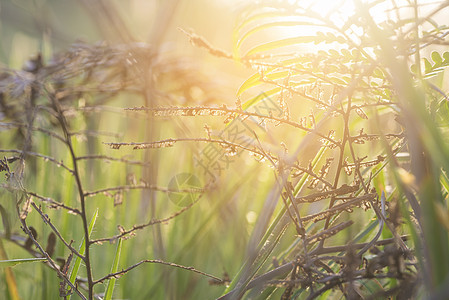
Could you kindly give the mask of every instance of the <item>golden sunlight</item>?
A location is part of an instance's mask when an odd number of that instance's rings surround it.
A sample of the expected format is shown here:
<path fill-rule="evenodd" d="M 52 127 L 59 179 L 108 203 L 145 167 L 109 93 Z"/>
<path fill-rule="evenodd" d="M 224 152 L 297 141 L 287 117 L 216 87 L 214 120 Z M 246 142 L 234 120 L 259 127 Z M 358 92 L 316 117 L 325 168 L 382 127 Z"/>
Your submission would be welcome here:
<path fill-rule="evenodd" d="M 315 49 L 327 49 L 334 46 L 327 42 L 315 44 L 305 41 L 308 37 L 316 35 L 328 35 L 330 29 L 342 30 L 357 40 L 363 35 L 363 29 L 352 18 L 360 8 L 367 9 L 376 24 L 407 19 L 414 15 L 414 5 L 405 0 L 392 1 L 354 0 L 320 0 L 280 1 L 275 4 L 268 1 L 255 2 L 244 0 L 232 1 L 241 13 L 241 18 L 237 19 L 234 34 L 234 55 L 251 55 L 260 53 L 273 48 L 287 47 L 293 44 L 301 44 L 299 51 Z M 426 16 L 432 11 L 436 9 L 441 2 L 437 2 L 430 0 L 416 0 L 420 6 L 419 11 L 420 16 Z M 277 42 L 266 44 L 265 40 L 277 40 Z M 273 10 L 271 6 L 279 8 Z M 298 51 L 297 46 L 294 50 L 292 51 Z M 241 23 L 241 19 L 246 20 Z"/>

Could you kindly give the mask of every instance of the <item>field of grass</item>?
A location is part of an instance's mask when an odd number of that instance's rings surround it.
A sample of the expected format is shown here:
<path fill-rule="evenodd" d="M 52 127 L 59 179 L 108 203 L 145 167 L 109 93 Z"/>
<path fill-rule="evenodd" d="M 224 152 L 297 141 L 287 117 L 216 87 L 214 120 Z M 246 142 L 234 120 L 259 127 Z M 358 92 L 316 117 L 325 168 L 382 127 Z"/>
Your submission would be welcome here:
<path fill-rule="evenodd" d="M 449 293 L 449 228 L 448 191 L 449 153 L 448 38 L 448 1 L 342 1 L 339 6 L 327 1 L 268 1 L 235 3 L 172 1 L 73 1 L 63 8 L 58 1 L 1 1 L 0 6 L 1 27 L 0 116 L 0 299 L 445 299 Z M 153 19 L 146 28 L 144 8 Z"/>

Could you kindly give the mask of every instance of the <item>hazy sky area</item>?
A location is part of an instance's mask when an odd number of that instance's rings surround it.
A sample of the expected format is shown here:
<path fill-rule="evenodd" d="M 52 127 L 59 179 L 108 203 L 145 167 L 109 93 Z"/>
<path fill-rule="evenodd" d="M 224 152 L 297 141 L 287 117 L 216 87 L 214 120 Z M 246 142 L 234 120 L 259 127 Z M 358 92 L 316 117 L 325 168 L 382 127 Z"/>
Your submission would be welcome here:
<path fill-rule="evenodd" d="M 116 33 L 130 33 L 134 41 L 154 44 L 166 54 L 187 57 L 201 58 L 201 61 L 208 63 L 208 68 L 229 71 L 245 77 L 251 73 L 225 61 L 214 58 L 206 51 L 192 46 L 188 38 L 179 28 L 190 31 L 204 38 L 215 47 L 232 53 L 233 41 L 232 36 L 238 15 L 246 6 L 256 3 L 255 1 L 239 0 L 228 1 L 220 0 L 205 0 L 153 1 L 142 0 L 114 1 L 116 9 L 109 18 L 101 12 L 101 1 L 90 1 L 86 0 L 72 1 L 48 0 L 31 1 L 21 0 L 0 0 L 0 63 L 19 69 L 27 59 L 39 52 L 47 59 L 55 52 L 62 51 L 78 40 L 93 43 L 106 40 L 113 43 L 123 42 Z M 353 1 L 342 1 L 326 0 L 322 1 L 303 0 L 299 1 L 284 1 L 289 4 L 295 4 L 299 7 L 311 7 L 321 14 L 333 19 L 337 24 L 354 10 Z M 263 31 L 253 36 L 257 39 L 249 40 L 251 45 L 265 40 L 306 35 L 311 34 L 303 27 L 280 27 L 270 31 Z M 389 8 L 377 6 L 370 11 L 378 20 L 393 19 L 392 15 L 385 12 Z M 418 3 L 430 3 L 424 6 L 421 13 L 425 15 L 437 7 L 436 1 L 422 0 Z M 398 5 L 406 5 L 407 1 L 398 0 Z M 436 20 L 446 17 L 435 15 Z M 114 18 L 113 13 L 118 14 L 120 18 Z M 246 49 L 243 43 L 242 50 Z"/>
<path fill-rule="evenodd" d="M 106 24 L 101 24 L 97 1 L 89 1 L 85 0 L 75 1 L 43 0 L 38 1 L 12 0 L 1 0 L 0 5 L 0 61 L 17 66 L 22 61 L 38 51 L 43 52 L 44 56 L 49 55 L 52 50 L 64 49 L 77 40 L 84 40 L 90 42 L 94 42 L 106 39 L 114 39 L 107 30 L 99 30 L 99 27 L 110 27 Z M 210 1 L 203 0 L 156 1 L 136 0 L 116 1 L 117 12 L 124 21 L 124 25 L 116 24 L 118 28 L 126 26 L 136 41 L 143 42 L 152 42 L 156 41 L 164 45 L 166 49 L 185 54 L 194 53 L 193 49 L 187 47 L 188 43 L 184 34 L 177 28 L 191 29 L 219 48 L 230 50 L 232 46 L 231 35 L 239 10 L 246 5 L 255 3 L 254 1 L 240 0 L 227 1 L 221 0 Z M 326 15 L 338 8 L 338 13 L 331 15 L 336 19 L 344 17 L 354 9 L 353 1 L 316 1 L 306 0 L 304 1 L 285 1 L 291 4 L 295 3 L 299 6 L 307 7 L 310 5 L 321 14 Z M 380 7 L 371 11 L 379 19 L 395 17 L 385 13 L 385 7 Z M 436 7 L 435 1 L 429 0 L 422 0 L 418 3 L 430 3 L 422 9 L 424 15 Z M 293 28 L 283 30 L 286 35 L 297 34 Z M 11 49 L 21 49 L 21 51 L 11 51 Z M 400 4 L 407 1 L 396 1 Z"/>

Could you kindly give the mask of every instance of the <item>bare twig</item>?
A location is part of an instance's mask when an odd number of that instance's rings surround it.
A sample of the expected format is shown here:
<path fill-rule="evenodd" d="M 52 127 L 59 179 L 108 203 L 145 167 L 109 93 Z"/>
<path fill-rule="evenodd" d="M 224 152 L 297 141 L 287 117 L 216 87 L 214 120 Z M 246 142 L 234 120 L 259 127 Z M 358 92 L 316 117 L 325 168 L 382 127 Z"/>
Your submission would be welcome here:
<path fill-rule="evenodd" d="M 127 164 L 132 165 L 149 166 L 149 162 L 146 162 L 130 160 L 123 158 L 117 158 L 105 155 L 86 155 L 84 156 L 79 156 L 78 155 L 77 160 L 89 160 L 98 159 L 110 161 L 117 161 L 122 162 Z"/>
<path fill-rule="evenodd" d="M 70 212 L 74 214 L 80 214 L 80 212 L 78 209 L 70 207 L 62 203 L 56 201 L 51 198 L 47 197 L 44 197 L 33 192 L 28 192 L 28 194 L 32 196 L 37 198 L 43 202 L 48 203 L 50 203 L 50 208 L 60 208 L 65 209 Z"/>
<path fill-rule="evenodd" d="M 117 191 L 138 190 L 150 190 L 162 192 L 167 193 L 205 193 L 205 188 L 180 189 L 174 190 L 168 188 L 155 186 L 143 185 L 124 185 L 126 186 L 121 186 L 106 188 L 94 191 L 89 192 L 85 192 L 84 195 L 86 197 L 94 196 L 98 194 L 105 193 L 113 191 Z"/>
<path fill-rule="evenodd" d="M 232 117 L 236 118 L 237 116 L 246 117 L 254 117 L 259 118 L 262 120 L 270 120 L 279 123 L 288 125 L 314 134 L 336 146 L 339 147 L 340 143 L 336 141 L 324 134 L 318 132 L 312 128 L 308 128 L 296 122 L 283 118 L 276 117 L 272 115 L 262 115 L 258 113 L 240 110 L 241 109 L 229 108 L 225 106 L 221 107 L 209 107 L 200 106 L 196 107 L 168 107 L 152 108 L 140 107 L 128 108 L 125 110 L 138 111 L 146 111 L 150 112 L 155 116 L 199 116 L 204 115 L 219 116 Z"/>
<path fill-rule="evenodd" d="M 192 267 L 188 267 L 181 265 L 169 262 L 167 262 L 160 260 L 143 260 L 121 271 L 109 274 L 93 282 L 96 284 L 101 283 L 108 279 L 113 278 L 118 278 L 125 274 L 131 270 L 145 263 L 148 263 L 161 264 L 194 272 L 199 274 L 210 278 L 218 282 L 222 282 L 222 279 L 212 275 L 196 269 Z"/>
<path fill-rule="evenodd" d="M 82 255 L 68 243 L 64 239 L 59 231 L 53 224 L 48 216 L 49 215 L 44 214 L 42 210 L 33 202 L 31 202 L 31 204 L 36 211 L 40 214 L 45 224 L 49 225 L 50 227 L 56 235 L 71 252 L 79 257 L 84 260 L 86 258 Z"/>
<path fill-rule="evenodd" d="M 73 170 L 68 167 L 61 161 L 56 160 L 55 158 L 38 153 L 34 152 L 29 152 L 28 150 L 27 155 L 37 157 L 43 158 L 45 161 L 49 161 L 55 164 L 59 167 L 61 167 L 65 169 L 73 175 Z M 0 153 L 12 153 L 23 154 L 23 152 L 22 150 L 12 149 L 7 150 L 5 149 L 0 149 Z"/>
<path fill-rule="evenodd" d="M 61 272 L 59 268 L 56 264 L 48 254 L 37 241 L 34 237 L 26 223 L 26 220 L 21 218 L 20 220 L 22 224 L 22 228 L 24 231 L 29 237 L 33 242 L 42 254 L 47 260 L 51 267 L 56 271 L 58 275 L 64 282 L 70 286 L 72 290 L 76 292 L 83 300 L 87 300 L 85 296 L 79 291 L 77 287 L 72 284 L 67 276 Z"/>
<path fill-rule="evenodd" d="M 88 299 L 91 300 L 93 299 L 93 286 L 92 269 L 90 257 L 90 245 L 91 245 L 88 227 L 87 215 L 85 200 L 84 190 L 82 185 L 81 176 L 78 169 L 78 164 L 75 152 L 72 143 L 67 121 L 63 113 L 59 102 L 56 98 L 54 94 L 48 93 L 49 98 L 50 98 L 55 109 L 58 113 L 58 117 L 60 125 L 64 133 L 65 138 L 64 140 L 69 150 L 73 165 L 74 171 L 74 175 L 76 182 L 80 199 L 81 207 L 80 215 L 82 220 L 83 225 L 84 239 L 86 245 L 84 258 L 83 260 L 86 266 L 86 270 L 88 283 Z"/>
<path fill-rule="evenodd" d="M 171 220 L 180 215 L 191 208 L 194 205 L 201 199 L 202 195 L 200 195 L 195 201 L 173 214 L 168 217 L 161 219 L 153 219 L 146 223 L 138 225 L 134 225 L 131 229 L 128 230 L 124 230 L 119 234 L 109 238 L 103 238 L 92 240 L 91 243 L 100 243 L 105 242 L 107 241 L 112 242 L 120 238 L 124 238 L 125 236 L 134 234 L 134 232 L 156 224 L 160 224 L 165 223 Z"/>

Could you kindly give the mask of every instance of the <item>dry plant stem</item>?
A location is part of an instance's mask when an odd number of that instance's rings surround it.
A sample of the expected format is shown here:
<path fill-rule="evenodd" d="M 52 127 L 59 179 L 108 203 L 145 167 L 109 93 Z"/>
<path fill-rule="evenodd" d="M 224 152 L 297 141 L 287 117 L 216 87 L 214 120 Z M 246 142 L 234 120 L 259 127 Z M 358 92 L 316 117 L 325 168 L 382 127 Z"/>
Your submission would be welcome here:
<path fill-rule="evenodd" d="M 352 225 L 354 223 L 351 219 L 350 221 L 346 221 L 338 224 L 320 232 L 314 235 L 307 238 L 307 243 L 311 243 L 315 241 L 319 241 L 324 240 L 329 237 L 330 237 Z"/>
<path fill-rule="evenodd" d="M 34 257 L 39 258 L 40 258 L 46 257 L 47 256 L 40 251 L 38 251 L 34 250 L 25 246 L 24 243 L 27 239 L 22 236 L 18 235 L 12 235 L 9 239 L 3 235 L 0 235 L 1 238 L 8 239 L 8 240 L 16 245 L 26 251 Z M 60 269 L 57 265 L 53 265 L 48 261 L 44 264 L 48 267 L 49 267 L 54 270 L 56 266 L 60 271 Z M 77 277 L 76 280 L 78 282 L 87 282 L 86 278 Z M 83 288 L 87 289 L 85 285 L 81 287 Z M 39 249 L 43 249 L 42 247 Z"/>
<path fill-rule="evenodd" d="M 293 195 L 293 191 L 291 186 L 287 182 L 284 186 L 285 191 L 286 190 L 291 206 L 292 207 L 294 211 L 296 216 L 296 220 L 292 219 L 295 225 L 299 235 L 301 235 L 305 238 L 303 239 L 304 243 L 304 247 L 306 251 L 307 244 L 306 246 L 305 232 L 304 225 L 303 225 L 301 216 L 297 206 L 295 204 L 295 198 Z M 289 210 L 290 205 L 287 205 L 285 209 Z"/>
<path fill-rule="evenodd" d="M 40 214 L 44 222 L 45 223 L 50 226 L 50 227 L 58 237 L 69 250 L 70 248 L 70 251 L 79 257 L 84 260 L 86 258 L 82 255 L 68 243 L 65 240 L 57 229 L 52 223 L 49 217 L 45 214 L 42 211 L 34 202 L 31 202 L 31 204 L 36 211 Z"/>
<path fill-rule="evenodd" d="M 323 247 L 321 250 L 316 253 L 316 255 L 320 255 L 330 253 L 342 252 L 347 250 L 347 245 L 343 246 L 341 246 Z M 382 246 L 390 244 L 396 242 L 396 239 L 393 237 L 394 238 L 390 238 L 378 241 L 377 241 L 373 244 L 377 246 Z M 361 249 L 367 246 L 370 243 L 366 243 L 354 244 L 352 245 L 353 249 Z M 404 235 L 399 238 L 403 241 L 407 241 L 410 237 L 409 235 Z"/>
<path fill-rule="evenodd" d="M 329 222 L 330 218 L 334 212 L 336 213 L 340 212 L 342 208 L 357 202 L 366 200 L 373 195 L 366 195 L 361 197 L 354 199 L 356 201 L 349 201 L 349 203 L 346 203 L 335 208 L 339 209 L 332 209 L 332 202 L 336 200 L 331 198 L 331 205 L 329 209 L 323 214 L 318 214 L 309 219 L 313 219 L 316 217 L 320 217 L 324 215 L 325 219 L 327 213 L 327 222 Z M 343 138 L 345 142 L 343 142 L 339 145 L 340 151 L 340 156 L 339 167 L 337 171 L 337 177 L 334 183 L 334 189 L 337 189 L 338 179 L 339 174 L 342 170 L 343 164 L 343 157 L 344 145 L 345 143 L 349 136 L 348 130 L 349 126 L 345 126 L 345 134 Z M 350 95 L 354 88 L 356 82 L 358 82 L 362 77 L 358 77 L 344 92 L 345 95 Z M 294 157 L 297 157 L 300 151 L 304 146 L 308 139 L 307 135 L 306 137 L 302 142 L 300 146 L 296 149 Z M 229 297 L 233 297 L 239 291 L 235 289 L 226 295 L 221 298 L 226 299 Z M 320 123 L 315 126 L 314 131 L 321 127 L 324 121 L 321 119 Z M 346 112 L 345 121 L 346 119 L 346 124 L 349 124 L 349 112 Z M 341 104 L 341 102 L 343 99 L 343 95 L 341 93 L 339 101 L 336 102 Z M 321 242 L 320 245 L 317 250 L 323 246 Z M 302 220 L 306 221 L 307 217 Z M 329 225 L 327 224 L 325 230 Z M 350 108 L 350 102 L 348 106 Z M 330 113 L 328 111 L 328 116 Z M 246 289 L 249 287 L 247 285 Z M 287 270 L 290 271 L 291 269 Z"/>
<path fill-rule="evenodd" d="M 298 234 L 304 237 L 303 242 L 304 240 L 304 246 L 306 251 L 305 238 L 305 231 L 302 222 L 300 214 L 297 208 L 294 204 L 294 198 L 293 193 L 288 182 L 285 182 L 284 187 L 287 193 L 290 204 L 287 201 L 285 195 L 281 192 L 281 197 L 284 203 L 287 212 L 290 218 L 295 225 Z M 265 151 L 256 133 L 254 131 L 253 133 L 258 143 L 260 150 L 263 154 L 270 162 L 274 168 L 276 168 L 276 164 L 271 158 Z M 279 174 L 283 173 L 282 165 L 280 163 L 278 167 L 279 170 Z M 296 215 L 296 220 L 293 216 L 291 212 L 291 208 L 293 209 Z M 278 177 L 276 175 L 276 180 L 280 186 L 281 184 Z M 282 162 L 282 160 L 280 159 L 277 161 Z"/>
<path fill-rule="evenodd" d="M 85 255 L 83 260 L 86 266 L 87 279 L 88 283 L 88 299 L 91 300 L 93 299 L 93 287 L 92 268 L 90 258 L 90 247 L 91 243 L 89 235 L 88 224 L 86 213 L 86 207 L 84 191 L 82 185 L 75 152 L 72 144 L 71 137 L 68 127 L 68 125 L 58 100 L 54 95 L 49 93 L 49 96 L 55 109 L 58 114 L 58 119 L 61 127 L 64 133 L 65 139 L 65 143 L 69 149 L 69 150 L 73 165 L 74 174 L 77 186 L 81 207 L 80 215 L 82 220 L 85 244 Z"/>
<path fill-rule="evenodd" d="M 375 205 L 371 199 L 370 201 L 371 207 L 372 207 L 376 214 L 379 221 L 379 228 L 378 232 L 372 240 L 363 248 L 359 251 L 358 256 L 362 257 L 363 253 L 370 249 L 373 246 L 380 236 L 382 232 L 383 228 L 383 224 L 387 223 L 386 222 L 385 217 L 378 209 Z M 367 185 L 366 186 L 365 181 L 360 172 L 360 163 L 358 159 L 356 158 L 354 150 L 352 143 L 352 141 L 349 141 L 349 146 L 352 158 L 355 163 L 355 171 L 362 185 L 365 194 L 369 193 Z M 391 230 L 390 226 L 388 226 L 390 229 Z M 395 237 L 396 239 L 396 235 L 394 235 Z"/>
<path fill-rule="evenodd" d="M 92 244 L 96 243 L 100 243 L 108 241 L 111 242 L 118 239 L 134 233 L 134 232 L 156 224 L 166 223 L 167 222 L 180 215 L 189 209 L 201 199 L 202 195 L 201 196 L 189 205 L 187 206 L 175 213 L 166 218 L 162 219 L 153 219 L 148 222 L 144 224 L 138 225 L 133 225 L 132 229 L 126 230 L 124 231 L 119 234 L 109 238 L 103 238 L 92 240 L 91 241 Z"/>
<path fill-rule="evenodd" d="M 90 192 L 85 192 L 83 196 L 88 197 L 96 195 L 102 193 L 114 191 L 123 191 L 136 189 L 143 190 L 149 190 L 162 192 L 169 193 L 173 192 L 173 193 L 177 192 L 194 193 L 202 193 L 206 190 L 204 189 L 187 189 L 171 190 L 167 188 L 163 187 L 144 185 L 128 185 L 124 186 L 120 186 L 107 188 Z"/>
<path fill-rule="evenodd" d="M 147 162 L 143 162 L 130 160 L 122 158 L 117 158 L 105 155 L 87 155 L 85 156 L 79 156 L 78 155 L 77 160 L 85 160 L 100 159 L 110 161 L 117 161 L 132 165 L 148 166 L 150 164 Z"/>
<path fill-rule="evenodd" d="M 20 123 L 14 122 L 16 123 L 6 123 L 0 122 L 0 127 L 11 128 L 24 128 L 28 130 L 41 132 L 47 135 L 55 138 L 59 140 L 64 143 L 66 142 L 65 138 L 57 134 L 52 131 L 37 127 L 28 124 Z"/>
<path fill-rule="evenodd" d="M 255 278 L 247 285 L 246 290 L 252 289 L 257 286 L 265 285 L 268 281 L 272 280 L 277 277 L 285 275 L 292 270 L 295 261 L 291 261 L 261 275 Z M 344 252 L 348 250 L 348 244 L 343 246 L 323 247 L 313 255 L 320 255 L 329 253 Z M 395 238 L 390 238 L 384 240 L 378 241 L 374 244 L 377 246 L 383 246 L 397 242 Z M 368 243 L 352 244 L 351 247 L 354 249 L 361 249 L 365 247 Z M 233 293 L 236 291 L 234 290 L 219 299 L 232 299 Z M 410 236 L 401 236 L 401 240 L 408 240 Z"/>
<path fill-rule="evenodd" d="M 218 282 L 222 282 L 223 280 L 222 279 L 207 273 L 198 270 L 192 267 L 188 267 L 173 263 L 160 260 L 143 260 L 121 271 L 109 274 L 93 282 L 94 285 L 100 283 L 101 283 L 106 280 L 115 277 L 113 278 L 118 278 L 125 274 L 131 270 L 145 263 L 153 263 L 167 265 L 169 266 L 191 271 L 202 275 L 210 278 Z"/>
<path fill-rule="evenodd" d="M 6 237 L 4 234 L 0 234 L 0 238 L 7 239 L 9 241 L 22 248 L 29 253 L 34 257 L 38 258 L 42 258 L 42 253 L 38 251 L 34 250 L 30 248 L 26 248 L 24 245 L 24 243 L 26 240 L 26 238 L 22 236 L 18 235 L 11 235 L 10 237 Z"/>
<path fill-rule="evenodd" d="M 360 270 L 355 272 L 354 276 L 351 278 L 346 277 L 339 274 L 336 274 L 332 276 L 328 276 L 328 277 L 321 280 L 322 283 L 326 283 L 325 286 L 318 290 L 312 292 L 307 299 L 314 299 L 326 291 L 336 286 L 346 282 L 351 282 L 370 278 L 383 279 L 388 278 L 401 279 L 401 277 L 397 275 L 391 274 L 383 274 L 369 275 L 365 274 L 365 270 Z M 373 299 L 372 297 L 367 299 Z M 391 290 L 387 292 L 391 292 Z"/>
<path fill-rule="evenodd" d="M 266 153 L 265 151 L 260 151 L 256 148 L 249 148 L 244 146 L 240 144 L 230 142 L 223 139 L 197 138 L 180 138 L 178 139 L 169 139 L 152 142 L 132 143 L 104 143 L 110 146 L 114 149 L 118 149 L 123 146 L 134 146 L 134 149 L 139 149 L 167 147 L 171 147 L 172 144 L 178 142 L 184 142 L 188 141 L 195 142 L 204 142 L 217 143 L 221 145 L 225 145 L 237 149 L 241 149 L 261 156 L 265 156 L 266 158 L 275 162 L 279 160 L 274 155 Z M 319 180 L 321 182 L 329 188 L 332 188 L 332 184 L 327 181 L 310 170 L 310 169 L 301 167 L 295 163 L 292 167 L 297 169 L 302 172 L 306 173 L 315 179 Z"/>
<path fill-rule="evenodd" d="M 344 120 L 344 129 L 342 141 L 341 143 L 339 159 L 333 186 L 333 189 L 337 189 L 340 175 L 343 170 L 344 156 L 344 152 L 345 146 L 349 139 L 350 134 L 349 131 L 349 122 L 351 102 L 351 98 L 348 94 L 348 101 L 346 113 L 342 108 L 343 112 L 342 116 Z M 324 230 L 326 230 L 329 226 L 331 217 L 329 216 L 325 221 Z M 335 202 L 335 197 L 332 197 L 330 201 L 329 208 L 330 209 L 332 208 Z M 318 246 L 317 250 L 318 249 L 322 248 L 325 240 L 322 240 Z M 341 106 L 343 104 L 340 102 Z"/>
<path fill-rule="evenodd" d="M 339 180 L 342 170 L 343 172 L 344 156 L 344 150 L 347 143 L 352 143 L 349 130 L 350 126 L 350 117 L 352 105 L 352 93 L 354 92 L 355 86 L 362 78 L 367 72 L 372 70 L 376 65 L 371 65 L 369 69 L 360 75 L 356 78 L 352 80 L 351 84 L 346 89 L 344 94 L 345 95 L 341 94 L 341 99 L 338 103 L 342 106 L 341 113 L 343 120 L 344 130 L 342 140 L 340 146 L 340 153 L 338 161 L 338 165 L 336 170 L 336 174 L 334 180 L 333 189 L 337 189 Z M 343 106 L 343 96 L 346 95 L 348 99 L 345 112 Z M 330 223 L 330 215 L 325 222 L 324 229 L 327 229 Z M 332 197 L 329 206 L 330 209 L 334 204 L 336 198 Z M 324 243 L 324 239 L 318 246 L 317 250 L 323 247 Z"/>
<path fill-rule="evenodd" d="M 387 221 L 385 216 L 380 212 L 378 207 L 374 204 L 372 200 L 370 200 L 370 204 L 373 209 L 375 212 L 379 220 L 380 220 L 385 224 L 386 224 L 390 231 L 393 235 L 398 245 L 402 250 L 405 253 L 409 253 L 409 249 L 408 248 L 402 240 L 392 225 Z M 369 193 L 368 189 L 366 185 L 358 167 L 355 168 L 355 169 L 360 182 L 361 182 L 365 193 Z M 354 161 L 357 161 L 354 150 L 352 144 L 353 143 L 349 143 L 350 151 Z M 372 242 L 376 240 L 380 236 L 381 230 L 380 230 L 378 234 L 372 241 Z M 366 249 L 361 249 L 364 250 Z"/>
<path fill-rule="evenodd" d="M 22 228 L 29 237 L 33 242 L 42 254 L 47 260 L 50 265 L 57 273 L 60 278 L 65 281 L 65 283 L 69 285 L 73 291 L 75 291 L 83 300 L 87 300 L 85 296 L 77 289 L 77 287 L 72 284 L 67 276 L 60 271 L 59 268 L 48 254 L 36 240 L 30 230 L 26 223 L 26 220 L 21 218 L 20 220 L 22 225 Z"/>
<path fill-rule="evenodd" d="M 23 175 L 24 169 L 25 159 L 31 147 L 32 131 L 35 130 L 33 126 L 36 111 L 35 102 L 38 95 L 38 91 L 34 88 L 32 88 L 30 97 L 27 103 L 27 108 L 26 112 L 27 116 L 27 125 L 24 125 L 27 130 L 27 134 L 24 146 L 20 158 L 22 164 L 22 168 L 19 175 L 19 180 L 21 180 Z M 47 259 L 48 264 L 56 271 L 62 280 L 64 280 L 83 300 L 87 299 L 85 297 L 70 281 L 59 269 L 59 268 L 48 254 L 37 241 L 34 237 L 32 233 L 26 223 L 26 215 L 24 218 L 21 214 L 19 207 L 20 203 L 16 203 L 17 214 L 22 225 L 22 228 L 39 250 L 43 256 Z M 25 189 L 21 186 L 21 190 L 25 195 L 29 195 L 28 194 Z M 31 203 L 33 203 L 31 199 L 27 199 Z M 47 132 L 45 129 L 41 131 Z"/>
<path fill-rule="evenodd" d="M 298 69 L 298 67 L 289 66 L 285 66 L 281 64 L 274 63 L 260 62 L 253 62 L 252 64 L 256 66 L 261 66 L 279 69 L 284 70 L 292 71 L 299 74 L 308 75 L 313 78 L 329 84 L 335 86 L 336 84 L 330 80 L 325 77 L 316 74 L 312 72 L 308 71 L 304 69 Z M 332 107 L 328 104 L 310 96 L 304 93 L 299 92 L 296 88 L 289 87 L 286 85 L 279 85 L 275 81 L 263 79 L 260 79 L 264 82 L 271 83 L 295 93 L 296 94 L 318 103 L 328 108 Z"/>
<path fill-rule="evenodd" d="M 354 207 L 359 206 L 371 201 L 378 195 L 374 194 L 367 194 L 365 195 L 359 196 L 340 204 L 336 205 L 321 212 L 314 214 L 306 216 L 302 218 L 303 222 L 314 220 L 316 221 L 330 218 L 335 215 L 347 209 L 350 209 Z M 334 199 L 338 201 L 338 198 Z"/>
<path fill-rule="evenodd" d="M 449 6 L 449 2 L 448 1 L 444 1 L 435 9 L 431 12 L 425 17 L 419 19 L 418 18 L 414 24 L 413 22 L 413 26 L 403 33 L 401 37 L 402 40 L 405 40 L 405 38 L 410 32 L 418 30 L 419 26 L 421 26 L 421 25 L 443 9 Z"/>
<path fill-rule="evenodd" d="M 73 173 L 74 171 L 64 164 L 63 163 L 62 161 L 59 161 L 52 157 L 40 154 L 41 153 L 31 152 L 27 152 L 26 155 L 29 156 L 39 157 L 51 162 L 58 166 L 59 166 L 65 169 L 70 173 L 73 175 Z M 22 150 L 12 149 L 7 150 L 3 149 L 0 149 L 0 153 L 16 153 L 22 155 L 23 155 L 24 152 Z"/>
<path fill-rule="evenodd" d="M 107 136 L 117 138 L 122 138 L 123 136 L 122 134 L 118 134 L 105 131 L 101 131 L 85 130 L 80 130 L 82 131 L 73 132 L 69 133 L 73 136 L 93 136 L 91 137 Z"/>
<path fill-rule="evenodd" d="M 298 89 L 275 81 L 263 78 L 262 77 L 261 81 L 266 83 L 271 84 L 280 88 L 307 99 L 317 104 L 327 108 L 331 112 L 334 108 L 336 112 L 342 113 L 340 111 L 331 105 L 324 102 L 316 98 L 312 97 L 308 95 L 304 92 L 299 91 Z M 334 84 L 334 86 L 338 86 L 336 85 Z"/>
<path fill-rule="evenodd" d="M 294 223 L 298 234 L 300 234 L 301 230 L 304 227 L 297 225 L 300 223 L 298 222 L 297 222 L 295 218 L 292 214 L 291 211 L 292 207 L 290 205 L 287 201 L 287 197 L 284 196 L 284 194 L 281 194 L 281 197 L 283 201 L 285 207 L 289 217 L 293 223 Z M 305 236 L 305 233 L 304 234 Z"/>
<path fill-rule="evenodd" d="M 37 198 L 43 202 L 47 203 L 51 203 L 50 208 L 60 208 L 65 209 L 70 212 L 74 214 L 80 215 L 81 213 L 78 209 L 70 207 L 62 203 L 56 201 L 50 198 L 41 196 L 33 192 L 28 192 L 28 194 L 32 196 Z"/>
<path fill-rule="evenodd" d="M 276 116 L 269 116 L 261 115 L 257 113 L 224 107 L 219 108 L 215 107 L 165 107 L 157 108 L 135 107 L 133 108 L 128 108 L 125 110 L 138 111 L 150 111 L 155 116 L 160 116 L 156 114 L 161 112 L 161 116 L 166 116 L 162 113 L 164 113 L 168 116 L 176 112 L 180 112 L 187 116 L 201 115 L 203 113 L 207 112 L 212 115 L 215 113 L 223 115 L 221 116 L 234 115 L 232 114 L 238 115 L 241 117 L 255 117 L 259 118 L 263 120 L 270 120 L 274 122 L 278 122 L 284 124 L 309 132 L 314 134 L 328 141 L 338 147 L 341 145 L 336 141 L 323 134 L 318 132 L 314 129 L 305 127 L 295 122 L 288 119 L 275 117 Z M 291 89 L 291 87 L 283 87 L 286 89 Z M 325 105 L 329 106 L 328 104 Z"/>
<path fill-rule="evenodd" d="M 344 184 L 338 188 L 333 190 L 311 194 L 304 196 L 295 198 L 295 202 L 296 204 L 305 203 L 311 203 L 330 198 L 334 198 L 338 196 L 341 196 L 355 192 L 359 189 L 359 185 L 349 186 Z"/>

